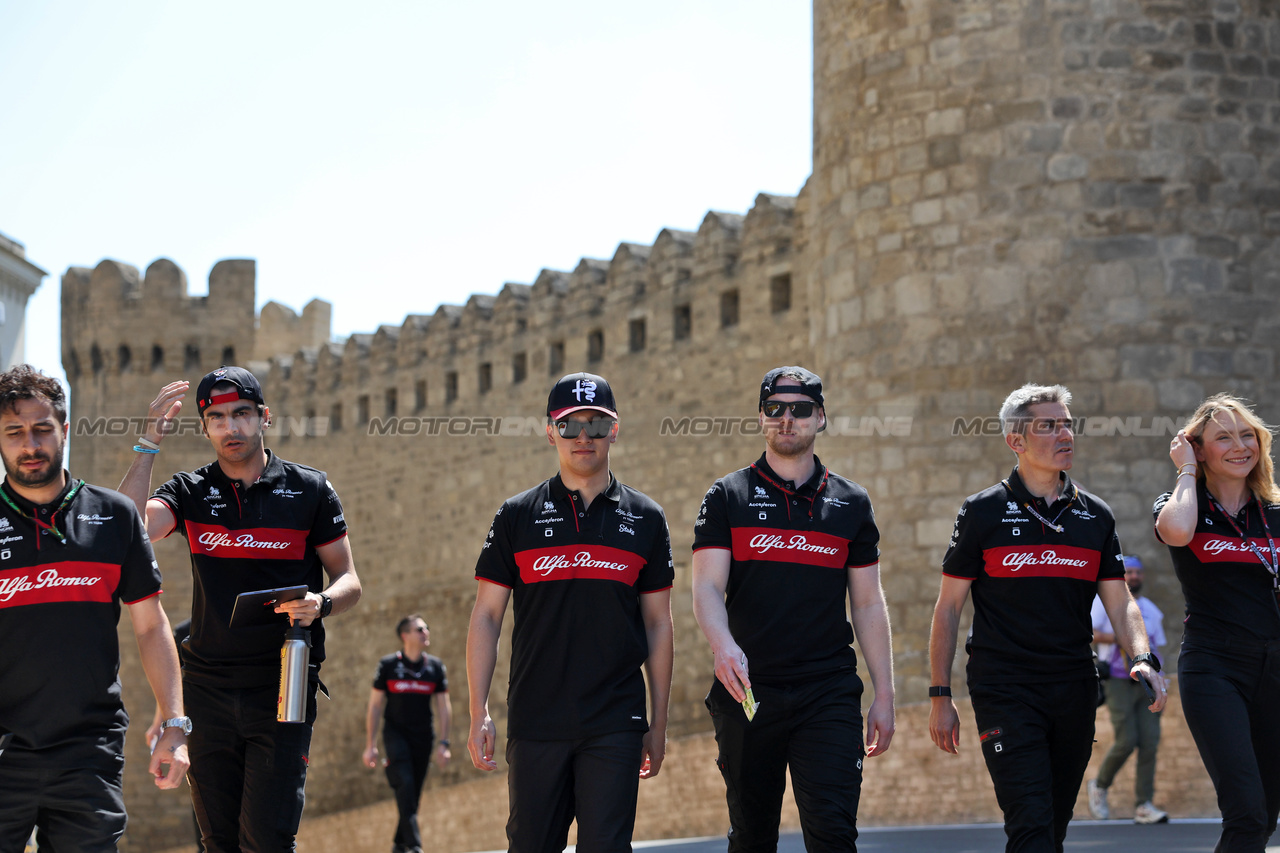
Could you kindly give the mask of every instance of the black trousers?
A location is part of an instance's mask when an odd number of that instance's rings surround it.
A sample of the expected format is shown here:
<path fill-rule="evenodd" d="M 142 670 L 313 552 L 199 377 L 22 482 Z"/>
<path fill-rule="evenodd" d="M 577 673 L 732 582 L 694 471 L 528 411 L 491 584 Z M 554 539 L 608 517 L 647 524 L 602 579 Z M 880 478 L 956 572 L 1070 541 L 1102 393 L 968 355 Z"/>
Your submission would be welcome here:
<path fill-rule="evenodd" d="M 811 853 L 822 851 L 856 851 L 856 818 L 861 789 L 863 756 L 861 701 L 863 682 L 852 670 L 821 679 L 785 686 L 753 684 L 753 694 L 760 706 L 753 720 L 748 721 L 742 708 L 716 679 L 705 701 L 712 715 L 718 747 L 717 763 L 725 782 L 730 824 L 727 849 L 732 853 L 774 853 L 777 848 L 781 806 L 789 766 L 806 848 Z"/>
<path fill-rule="evenodd" d="M 568 741 L 541 741 L 508 738 L 506 753 L 509 769 L 508 777 L 510 812 L 507 828 L 510 853 L 562 853 L 566 845 L 569 826 L 576 817 L 578 823 L 577 850 L 581 853 L 630 853 L 637 801 L 643 732 L 627 731 Z"/>
<path fill-rule="evenodd" d="M 1223 819 L 1222 833 L 1214 851 L 1221 853 L 1262 853 L 1275 828 L 1280 809 L 1280 642 L 1248 647 L 1237 643 L 1229 649 L 1203 646 L 1184 641 L 1178 665 L 1181 697 L 1185 718 L 1214 786 Z"/>
<path fill-rule="evenodd" d="M 394 792 L 399 818 L 394 839 L 394 845 L 409 848 L 422 847 L 422 841 L 417 817 L 421 791 L 428 772 L 432 753 L 433 739 L 429 736 L 425 739 L 412 737 L 391 726 L 385 726 L 383 736 L 387 764 L 385 770 L 387 778 Z"/>
<path fill-rule="evenodd" d="M 0 853 L 21 853 L 35 827 L 40 853 L 114 853 L 125 828 L 126 816 L 122 793 L 123 742 L 111 749 L 90 743 L 81 748 L 59 750 L 56 757 L 9 747 L 0 758 Z"/>
<path fill-rule="evenodd" d="M 215 853 L 293 851 L 304 804 L 304 790 L 312 728 L 316 716 L 315 683 L 310 684 L 305 723 L 280 723 L 276 721 L 277 689 L 275 685 L 251 688 L 212 688 L 184 681 L 184 703 L 194 727 L 188 742 L 192 799 L 206 852 Z"/>
<path fill-rule="evenodd" d="M 1062 853 L 1065 836 L 1093 746 L 1098 683 L 1094 674 L 1077 681 L 1034 684 L 969 685 L 982 751 L 1005 819 L 1006 853 Z"/>

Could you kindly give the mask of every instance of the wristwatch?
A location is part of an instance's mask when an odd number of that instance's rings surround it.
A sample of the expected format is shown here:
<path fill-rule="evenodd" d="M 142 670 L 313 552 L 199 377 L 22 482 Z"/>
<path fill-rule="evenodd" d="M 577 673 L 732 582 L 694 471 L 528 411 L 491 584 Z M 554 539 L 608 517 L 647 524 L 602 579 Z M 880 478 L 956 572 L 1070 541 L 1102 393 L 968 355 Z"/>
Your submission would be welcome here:
<path fill-rule="evenodd" d="M 928 692 L 929 697 L 952 697 L 952 692 L 950 686 L 930 686 Z"/>
<path fill-rule="evenodd" d="M 1155 654 L 1148 652 L 1136 656 L 1132 659 L 1130 669 L 1134 665 L 1146 662 L 1152 670 L 1156 672 L 1161 672 L 1161 665 L 1159 660 Z"/>
<path fill-rule="evenodd" d="M 179 717 L 163 720 L 161 724 L 161 730 L 169 728 L 178 728 L 182 730 L 183 734 L 189 736 L 193 728 L 191 718 L 186 716 Z"/>
<path fill-rule="evenodd" d="M 332 611 L 333 603 L 331 597 L 323 592 L 318 593 L 322 600 L 319 616 L 322 618 L 329 616 Z"/>

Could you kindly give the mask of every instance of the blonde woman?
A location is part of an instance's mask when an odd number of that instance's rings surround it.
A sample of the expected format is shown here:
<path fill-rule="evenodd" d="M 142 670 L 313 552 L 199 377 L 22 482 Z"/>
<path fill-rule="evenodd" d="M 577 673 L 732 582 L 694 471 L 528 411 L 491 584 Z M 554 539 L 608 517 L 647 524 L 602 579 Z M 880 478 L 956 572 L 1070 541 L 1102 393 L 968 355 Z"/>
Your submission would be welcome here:
<path fill-rule="evenodd" d="M 1178 667 L 1184 714 L 1217 794 L 1224 825 L 1215 853 L 1263 852 L 1280 813 L 1280 631 L 1277 572 L 1280 562 L 1276 539 L 1280 531 L 1280 491 L 1274 481 L 1270 430 L 1244 402 L 1223 393 L 1205 400 L 1171 443 L 1170 456 L 1177 469 L 1174 490 L 1159 496 L 1154 507 L 1157 535 L 1169 548 L 1186 602 L 1185 632 Z"/>

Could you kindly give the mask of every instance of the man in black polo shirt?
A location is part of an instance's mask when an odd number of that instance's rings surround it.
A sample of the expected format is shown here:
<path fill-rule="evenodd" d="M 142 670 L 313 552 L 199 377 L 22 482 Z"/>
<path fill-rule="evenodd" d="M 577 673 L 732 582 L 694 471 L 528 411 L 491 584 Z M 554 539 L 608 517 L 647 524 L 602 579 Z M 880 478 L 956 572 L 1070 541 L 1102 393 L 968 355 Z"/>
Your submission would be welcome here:
<path fill-rule="evenodd" d="M 715 679 L 706 700 L 715 728 L 730 817 L 730 853 L 770 853 L 776 849 L 786 773 L 789 766 L 807 851 L 855 851 L 863 755 L 876 756 L 888 749 L 894 729 L 894 692 L 889 621 L 879 577 L 879 537 L 866 489 L 827 470 L 813 453 L 815 438 L 826 425 L 821 378 L 800 366 L 769 370 L 760 386 L 759 411 L 767 449 L 755 463 L 719 479 L 705 495 L 695 529 L 693 564 L 694 613 L 714 652 Z M 855 630 L 876 692 L 868 712 L 864 750 L 861 707 L 863 684 L 856 671 Z M 854 624 L 846 619 L 846 596 Z"/>
<path fill-rule="evenodd" d="M 617 409 L 609 384 L 599 376 L 580 372 L 560 379 L 549 394 L 547 437 L 559 456 L 560 474 L 508 500 L 498 509 L 477 564 L 478 591 L 468 633 L 467 664 L 471 719 L 468 748 L 475 767 L 493 771 L 497 733 L 487 708 L 501 625 L 513 594 L 515 621 L 508 700 L 509 817 L 507 831 L 512 853 L 540 853 L 563 850 L 571 821 L 578 819 L 577 847 L 582 853 L 629 852 L 640 778 L 656 777 L 664 757 L 673 650 L 670 593 L 673 577 L 668 529 L 662 509 L 645 495 L 616 481 L 609 469 L 609 450 L 618 433 Z M 643 666 L 649 676 L 650 716 L 646 723 Z"/>
<path fill-rule="evenodd" d="M 429 767 L 434 737 L 432 705 L 439 722 L 440 739 L 437 760 L 443 769 L 451 759 L 449 735 L 451 710 L 446 671 L 441 659 L 425 653 L 430 641 L 430 630 L 421 615 L 413 614 L 401 619 L 395 627 L 403 649 L 380 659 L 373 683 L 366 718 L 367 742 L 362 758 L 367 767 L 376 768 L 378 764 L 377 731 L 385 710 L 386 723 L 383 738 L 386 751 L 385 767 L 387 778 L 394 792 L 399 815 L 392 853 L 422 853 L 422 841 L 417 816 L 421 792 Z"/>
<path fill-rule="evenodd" d="M 930 637 L 931 688 L 930 735 L 940 749 L 955 754 L 959 745 L 959 720 L 950 687 L 960 613 L 971 591 L 974 599 L 974 619 L 969 644 L 968 683 L 982 750 L 1005 820 L 1007 851 L 1060 852 L 1092 749 L 1098 677 L 1092 661 L 1090 609 L 1095 593 L 1101 598 L 1119 642 L 1133 660 L 1131 678 L 1146 677 L 1156 693 L 1150 710 L 1161 711 L 1168 697 L 1157 659 L 1151 655 L 1141 614 L 1124 581 L 1122 555 L 1112 512 L 1103 501 L 1076 486 L 1067 475 L 1074 453 L 1069 391 L 1063 386 L 1028 385 L 1008 395 L 999 413 L 1005 441 L 1019 461 L 1007 479 L 964 500 L 943 563 L 943 576 Z"/>
<path fill-rule="evenodd" d="M 181 408 L 190 383 L 179 381 L 166 385 L 151 406 L 145 432 L 120 490 L 135 501 L 153 540 L 178 530 L 189 542 L 194 580 L 191 633 L 182 648 L 183 684 L 195 728 L 191 740 L 193 801 L 206 849 L 212 853 L 250 849 L 257 851 L 292 850 L 302 811 L 319 667 L 325 656 L 324 618 L 353 606 L 360 596 L 340 501 L 322 472 L 283 460 L 264 448 L 264 431 L 271 421 L 258 381 L 247 369 L 224 366 L 206 375 L 198 385 L 197 402 L 203 432 L 212 443 L 217 460 L 193 472 L 176 474 L 148 499 L 155 454 Z M 281 645 L 288 622 L 311 627 L 311 684 L 304 723 L 278 723 L 276 717 Z M 277 605 L 279 624 L 230 627 L 230 615 L 238 593 L 305 584 L 306 597 Z"/>
<path fill-rule="evenodd" d="M 6 476 L 0 488 L 0 851 L 20 851 L 35 827 L 40 850 L 113 851 L 127 824 L 121 784 L 128 716 L 120 699 L 118 623 L 121 603 L 127 606 L 145 672 L 162 713 L 162 727 L 148 767 L 158 788 L 169 789 L 179 786 L 188 767 L 186 731 L 177 655 L 166 616 L 160 604 L 161 578 L 146 534 L 132 504 L 115 492 L 74 479 L 61 467 L 68 427 L 65 393 L 58 381 L 22 364 L 0 375 L 0 449 Z"/>

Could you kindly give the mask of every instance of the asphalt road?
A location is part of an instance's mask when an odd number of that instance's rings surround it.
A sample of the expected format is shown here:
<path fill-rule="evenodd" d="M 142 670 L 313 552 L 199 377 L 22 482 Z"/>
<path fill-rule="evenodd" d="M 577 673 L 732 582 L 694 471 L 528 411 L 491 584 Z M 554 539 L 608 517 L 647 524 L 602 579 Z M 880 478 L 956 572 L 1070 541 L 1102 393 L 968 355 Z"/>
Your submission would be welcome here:
<path fill-rule="evenodd" d="M 1066 851 L 1104 853 L 1209 853 L 1218 839 L 1219 821 L 1175 821 L 1164 825 L 1140 826 L 1124 821 L 1078 821 L 1071 824 L 1065 844 Z M 1003 828 L 998 825 L 887 828 L 873 827 L 859 829 L 858 850 L 862 853 L 873 851 L 893 851 L 897 853 L 989 853 L 1003 851 L 1005 843 Z M 636 843 L 635 848 L 650 850 L 654 853 L 724 853 L 727 844 L 722 837 L 661 842 Z M 798 833 L 787 833 L 780 838 L 778 853 L 804 853 L 803 837 Z M 1280 853 L 1278 846 L 1268 848 L 1268 853 Z"/>

